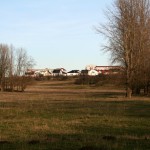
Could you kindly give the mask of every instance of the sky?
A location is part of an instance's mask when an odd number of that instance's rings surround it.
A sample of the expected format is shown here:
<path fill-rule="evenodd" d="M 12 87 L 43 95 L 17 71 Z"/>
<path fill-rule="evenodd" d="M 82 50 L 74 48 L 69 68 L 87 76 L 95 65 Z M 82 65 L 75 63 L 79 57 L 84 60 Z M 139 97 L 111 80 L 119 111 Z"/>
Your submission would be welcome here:
<path fill-rule="evenodd" d="M 11 44 L 18 48 L 23 48 L 27 50 L 28 54 L 33 57 L 36 63 L 35 68 L 52 68 L 50 69 L 59 68 L 64 68 L 67 70 L 78 69 L 80 70 L 86 68 L 84 67 L 91 64 L 94 65 L 110 65 L 109 55 L 105 53 L 101 50 L 104 43 L 104 38 L 97 33 L 95 29 L 99 24 L 104 23 L 106 19 L 104 11 L 112 4 L 113 0 L 0 0 L 0 43 Z"/>

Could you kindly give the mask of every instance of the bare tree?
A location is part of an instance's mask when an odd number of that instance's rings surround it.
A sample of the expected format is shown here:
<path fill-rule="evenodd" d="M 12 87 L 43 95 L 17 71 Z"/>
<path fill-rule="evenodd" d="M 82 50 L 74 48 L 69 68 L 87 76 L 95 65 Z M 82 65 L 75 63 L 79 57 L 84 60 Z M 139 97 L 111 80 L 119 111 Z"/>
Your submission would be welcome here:
<path fill-rule="evenodd" d="M 0 83 L 1 91 L 4 91 L 5 83 L 5 78 L 7 75 L 9 67 L 9 60 L 10 62 L 9 57 L 9 49 L 8 45 L 4 44 L 0 44 Z"/>
<path fill-rule="evenodd" d="M 17 49 L 16 53 L 15 64 L 15 75 L 14 80 L 16 80 L 15 87 L 17 91 L 24 91 L 24 90 L 26 86 L 28 81 L 27 77 L 24 76 L 26 71 L 26 70 L 30 68 L 31 69 L 35 64 L 35 62 L 33 58 L 29 56 L 28 55 L 26 50 L 22 48 L 18 49 Z"/>
<path fill-rule="evenodd" d="M 33 59 L 31 58 L 33 57 L 28 56 L 27 51 L 25 49 L 21 48 L 17 50 L 16 53 L 16 75 L 21 76 L 22 74 L 23 76 L 25 72 L 28 68 L 32 68 L 33 67 L 35 63 Z"/>
<path fill-rule="evenodd" d="M 130 99 L 132 92 L 132 88 L 137 89 L 141 81 L 142 72 L 145 62 L 143 61 L 145 56 L 146 58 L 149 50 L 150 38 L 150 1 L 148 0 L 116 0 L 114 4 L 114 11 L 108 10 L 107 16 L 108 20 L 108 24 L 102 25 L 98 28 L 98 32 L 102 34 L 107 37 L 108 41 L 108 45 L 104 45 L 104 50 L 109 51 L 111 54 L 113 64 L 114 63 L 119 63 L 124 67 L 126 76 L 126 85 L 127 97 L 129 97 Z"/>
<path fill-rule="evenodd" d="M 27 55 L 27 52 L 23 49 L 22 48 L 18 50 L 15 56 L 15 48 L 11 45 L 12 46 L 8 46 L 7 44 L 0 44 L 0 90 L 3 91 L 9 90 L 10 91 L 16 90 L 19 91 L 23 91 L 25 88 L 28 81 L 28 79 L 24 77 L 24 74 L 27 68 L 32 68 L 34 64 L 35 64 L 33 59 Z"/>

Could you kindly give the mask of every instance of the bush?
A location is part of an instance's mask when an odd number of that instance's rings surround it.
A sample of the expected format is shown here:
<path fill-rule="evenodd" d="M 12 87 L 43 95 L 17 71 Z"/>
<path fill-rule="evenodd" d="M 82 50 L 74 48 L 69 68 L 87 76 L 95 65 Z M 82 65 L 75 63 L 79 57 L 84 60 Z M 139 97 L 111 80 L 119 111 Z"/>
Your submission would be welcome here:
<path fill-rule="evenodd" d="M 120 74 L 115 74 L 107 75 L 101 74 L 97 76 L 93 76 L 83 75 L 79 76 L 75 81 L 75 84 L 91 85 L 101 86 L 107 84 L 120 85 L 124 85 L 125 83 L 125 78 Z"/>
<path fill-rule="evenodd" d="M 75 80 L 75 84 L 79 84 L 88 85 L 96 84 L 99 80 L 99 76 L 90 76 L 86 75 L 82 75 L 80 76 Z"/>
<path fill-rule="evenodd" d="M 11 91 L 9 92 L 16 91 L 23 92 L 27 86 L 27 85 L 31 83 L 31 78 L 30 77 L 20 76 L 11 76 L 13 77 L 9 77 L 5 78 L 5 79 L 2 85 L 1 84 L 1 88 L 3 85 L 3 91 Z"/>

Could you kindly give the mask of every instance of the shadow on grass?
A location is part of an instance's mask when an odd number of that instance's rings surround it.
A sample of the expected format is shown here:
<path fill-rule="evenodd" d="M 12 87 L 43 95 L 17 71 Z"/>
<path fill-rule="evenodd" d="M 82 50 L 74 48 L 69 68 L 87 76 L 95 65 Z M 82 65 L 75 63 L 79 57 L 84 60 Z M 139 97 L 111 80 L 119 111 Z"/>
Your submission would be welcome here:
<path fill-rule="evenodd" d="M 113 92 L 107 91 L 109 92 L 104 92 L 98 91 L 100 92 L 96 92 L 89 94 L 91 97 L 98 98 L 98 97 L 101 98 L 112 98 L 125 97 L 125 92 Z"/>
<path fill-rule="evenodd" d="M 2 141 L 0 142 L 0 146 L 1 150 L 120 150 L 120 149 L 124 150 L 129 149 L 129 150 L 134 149 L 148 149 L 150 144 L 150 141 L 147 139 L 126 139 L 120 138 L 116 136 L 112 135 L 93 135 L 83 134 L 85 135 L 77 134 L 68 134 L 66 135 L 62 134 L 58 135 L 52 134 L 47 134 L 49 135 L 45 135 L 45 138 L 41 140 L 38 140 L 34 139 L 24 142 L 16 142 Z"/>
<path fill-rule="evenodd" d="M 150 118 L 150 102 L 142 101 L 130 101 L 126 102 L 128 105 L 126 112 L 126 115 L 129 117 L 136 117 L 140 119 L 141 118 Z"/>
<path fill-rule="evenodd" d="M 66 137 L 63 136 L 63 139 L 50 138 L 45 140 L 45 141 L 32 140 L 27 142 L 5 142 L 0 142 L 0 146 L 1 150 L 108 150 L 108 148 L 104 145 L 105 146 L 101 145 L 97 146 L 93 144 L 85 143 L 86 144 L 81 144 L 80 141 L 75 139 L 69 135 L 69 139 L 66 135 Z M 59 136 L 62 138 L 62 135 Z"/>

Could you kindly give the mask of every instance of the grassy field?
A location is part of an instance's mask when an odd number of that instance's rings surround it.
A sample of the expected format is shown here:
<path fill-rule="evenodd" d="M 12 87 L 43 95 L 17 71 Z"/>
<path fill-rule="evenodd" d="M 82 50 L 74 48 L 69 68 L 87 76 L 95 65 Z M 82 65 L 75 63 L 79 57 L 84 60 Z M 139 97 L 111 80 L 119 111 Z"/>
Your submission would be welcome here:
<path fill-rule="evenodd" d="M 0 93 L 0 149 L 3 150 L 7 149 L 14 150 L 47 150 L 51 149 L 58 150 L 114 150 L 118 149 L 119 150 L 146 150 L 150 149 L 150 97 L 135 97 L 129 100 L 124 97 L 125 93 L 124 89 L 119 88 L 115 88 L 111 86 L 105 87 L 92 87 L 80 85 L 74 85 L 72 81 L 39 81 L 27 88 L 24 93 Z"/>

